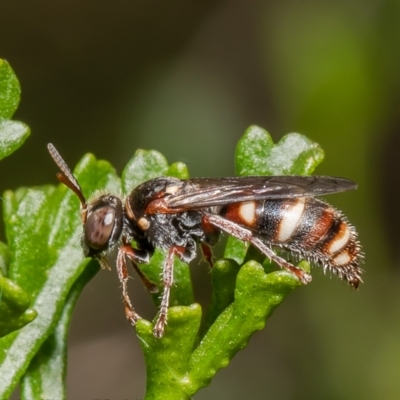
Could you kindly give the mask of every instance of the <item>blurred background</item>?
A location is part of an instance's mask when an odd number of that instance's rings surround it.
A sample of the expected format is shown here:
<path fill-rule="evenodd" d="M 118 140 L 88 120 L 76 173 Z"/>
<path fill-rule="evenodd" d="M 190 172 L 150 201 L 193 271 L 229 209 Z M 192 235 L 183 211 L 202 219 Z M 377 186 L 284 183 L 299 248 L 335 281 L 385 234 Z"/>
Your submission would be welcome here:
<path fill-rule="evenodd" d="M 72 167 L 87 151 L 110 161 L 120 171 L 137 148 L 158 149 L 171 162 L 184 161 L 193 176 L 226 176 L 234 174 L 233 156 L 236 143 L 248 125 L 257 124 L 268 130 L 277 141 L 288 132 L 300 132 L 320 144 L 325 152 L 325 160 L 316 173 L 349 177 L 359 183 L 359 190 L 329 197 L 329 202 L 342 209 L 357 228 L 366 254 L 364 284 L 356 293 L 337 279 L 330 279 L 315 267 L 313 284 L 296 290 L 277 310 L 263 331 L 256 334 L 246 349 L 238 354 L 228 368 L 220 371 L 210 386 L 197 393 L 194 399 L 398 399 L 400 395 L 399 241 L 400 49 L 400 4 L 399 0 L 321 1 L 202 0 L 197 2 L 133 1 L 0 1 L 0 57 L 9 60 L 22 85 L 22 102 L 15 117 L 31 126 L 32 135 L 21 149 L 0 164 L 0 190 L 54 183 L 56 169 L 45 148 L 48 141 L 54 143 Z M 88 286 L 79 301 L 70 332 L 68 399 L 142 399 L 145 391 L 145 366 L 135 333 L 125 321 L 116 271 L 102 271 Z M 206 265 L 192 264 L 196 298 L 205 305 L 208 301 L 210 284 Z M 133 302 L 141 313 L 151 319 L 156 311 L 136 278 L 131 284 Z"/>

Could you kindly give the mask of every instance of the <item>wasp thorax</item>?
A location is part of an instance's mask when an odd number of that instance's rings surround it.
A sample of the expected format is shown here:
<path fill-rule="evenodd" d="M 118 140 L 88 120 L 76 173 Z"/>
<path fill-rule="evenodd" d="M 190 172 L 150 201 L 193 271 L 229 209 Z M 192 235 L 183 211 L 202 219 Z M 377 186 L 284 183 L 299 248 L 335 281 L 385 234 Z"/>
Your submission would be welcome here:
<path fill-rule="evenodd" d="M 84 234 L 82 242 L 86 256 L 93 256 L 112 247 L 118 240 L 122 232 L 122 205 L 120 199 L 115 196 L 109 195 L 103 195 L 94 200 L 88 207 L 88 215 L 84 227 Z"/>

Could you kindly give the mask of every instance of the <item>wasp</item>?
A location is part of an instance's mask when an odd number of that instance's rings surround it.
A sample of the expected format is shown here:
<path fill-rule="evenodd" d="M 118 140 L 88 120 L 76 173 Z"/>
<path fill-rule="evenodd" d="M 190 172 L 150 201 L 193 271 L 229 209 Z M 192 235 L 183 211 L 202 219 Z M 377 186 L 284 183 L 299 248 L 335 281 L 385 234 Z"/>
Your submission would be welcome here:
<path fill-rule="evenodd" d="M 57 175 L 58 180 L 72 190 L 79 198 L 83 232 L 81 243 L 85 257 L 97 258 L 104 269 L 108 266 L 106 255 L 117 246 L 116 268 L 121 284 L 126 316 L 133 326 L 140 318 L 131 303 L 127 289 L 128 274 L 127 258 L 131 263 L 150 292 L 156 292 L 159 288 L 141 272 L 138 265 L 149 261 L 156 248 L 165 249 L 167 253 L 162 273 L 163 289 L 159 311 L 153 331 L 155 337 L 162 338 L 167 321 L 170 291 L 173 281 L 174 256 L 187 263 L 194 259 L 199 244 L 207 261 L 212 265 L 212 247 L 218 240 L 222 231 L 256 247 L 265 256 L 293 274 L 304 284 L 311 282 L 311 276 L 274 252 L 271 248 L 280 248 L 302 259 L 307 259 L 347 281 L 355 289 L 362 281 L 361 276 L 362 270 L 359 266 L 362 255 L 355 228 L 350 224 L 342 213 L 315 196 L 325 195 L 354 189 L 358 186 L 350 180 L 336 177 L 316 176 L 257 176 L 214 178 L 197 178 L 185 180 L 169 177 L 161 177 L 149 180 L 136 187 L 124 198 L 111 194 L 102 194 L 86 200 L 81 188 L 70 169 L 52 144 L 47 144 L 50 154 L 61 171 Z"/>

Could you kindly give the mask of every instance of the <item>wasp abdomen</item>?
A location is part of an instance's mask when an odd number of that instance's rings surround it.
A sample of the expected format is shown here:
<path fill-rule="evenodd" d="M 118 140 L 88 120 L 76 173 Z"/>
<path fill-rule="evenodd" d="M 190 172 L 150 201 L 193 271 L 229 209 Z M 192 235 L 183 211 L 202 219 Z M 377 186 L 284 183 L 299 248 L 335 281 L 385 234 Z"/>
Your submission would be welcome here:
<path fill-rule="evenodd" d="M 326 203 L 312 197 L 300 197 L 287 199 L 244 202 L 227 205 L 221 211 L 221 215 L 228 219 L 251 229 L 265 242 L 288 250 L 296 255 L 314 262 L 323 266 L 324 270 L 330 270 L 342 278 L 348 280 L 351 285 L 356 287 L 361 280 L 360 275 L 362 270 L 358 267 L 360 256 L 360 247 L 357 241 L 357 233 L 341 213 Z"/>

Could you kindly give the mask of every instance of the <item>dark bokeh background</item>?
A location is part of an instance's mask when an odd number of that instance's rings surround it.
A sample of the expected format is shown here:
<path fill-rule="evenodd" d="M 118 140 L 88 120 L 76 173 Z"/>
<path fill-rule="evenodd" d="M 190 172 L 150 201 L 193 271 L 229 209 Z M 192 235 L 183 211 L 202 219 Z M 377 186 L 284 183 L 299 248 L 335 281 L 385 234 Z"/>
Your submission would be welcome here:
<path fill-rule="evenodd" d="M 258 124 L 269 130 L 276 140 L 288 132 L 299 131 L 322 145 L 327 157 L 317 173 L 349 177 L 360 184 L 359 191 L 333 196 L 329 200 L 345 212 L 358 229 L 366 252 L 365 285 L 355 293 L 342 282 L 324 277 L 320 270 L 314 269 L 314 283 L 293 293 L 270 319 L 267 328 L 253 337 L 248 348 L 236 356 L 230 367 L 220 372 L 211 385 L 196 394 L 195 399 L 398 399 L 400 391 L 399 230 L 400 59 L 400 1 L 382 0 L 322 2 L 315 0 L 279 2 L 255 0 L 176 2 L 154 1 L 12 1 L 0 0 L 0 57 L 8 60 L 18 75 L 23 90 L 22 101 L 16 117 L 31 126 L 32 136 L 18 152 L 0 163 L 0 189 L 55 183 L 55 166 L 46 152 L 46 142 L 53 142 L 72 166 L 88 151 L 112 162 L 119 172 L 137 147 L 158 149 L 172 162 L 180 160 L 188 164 L 192 176 L 220 176 L 233 174 L 233 154 L 236 142 L 249 125 Z M 143 399 L 145 380 L 144 362 L 134 332 L 125 321 L 116 273 L 102 271 L 84 291 L 71 326 L 68 381 L 68 399 Z M 209 279 L 205 265 L 192 265 L 197 298 L 206 304 L 209 294 Z M 156 312 L 136 279 L 132 286 L 133 302 L 150 319 Z"/>

